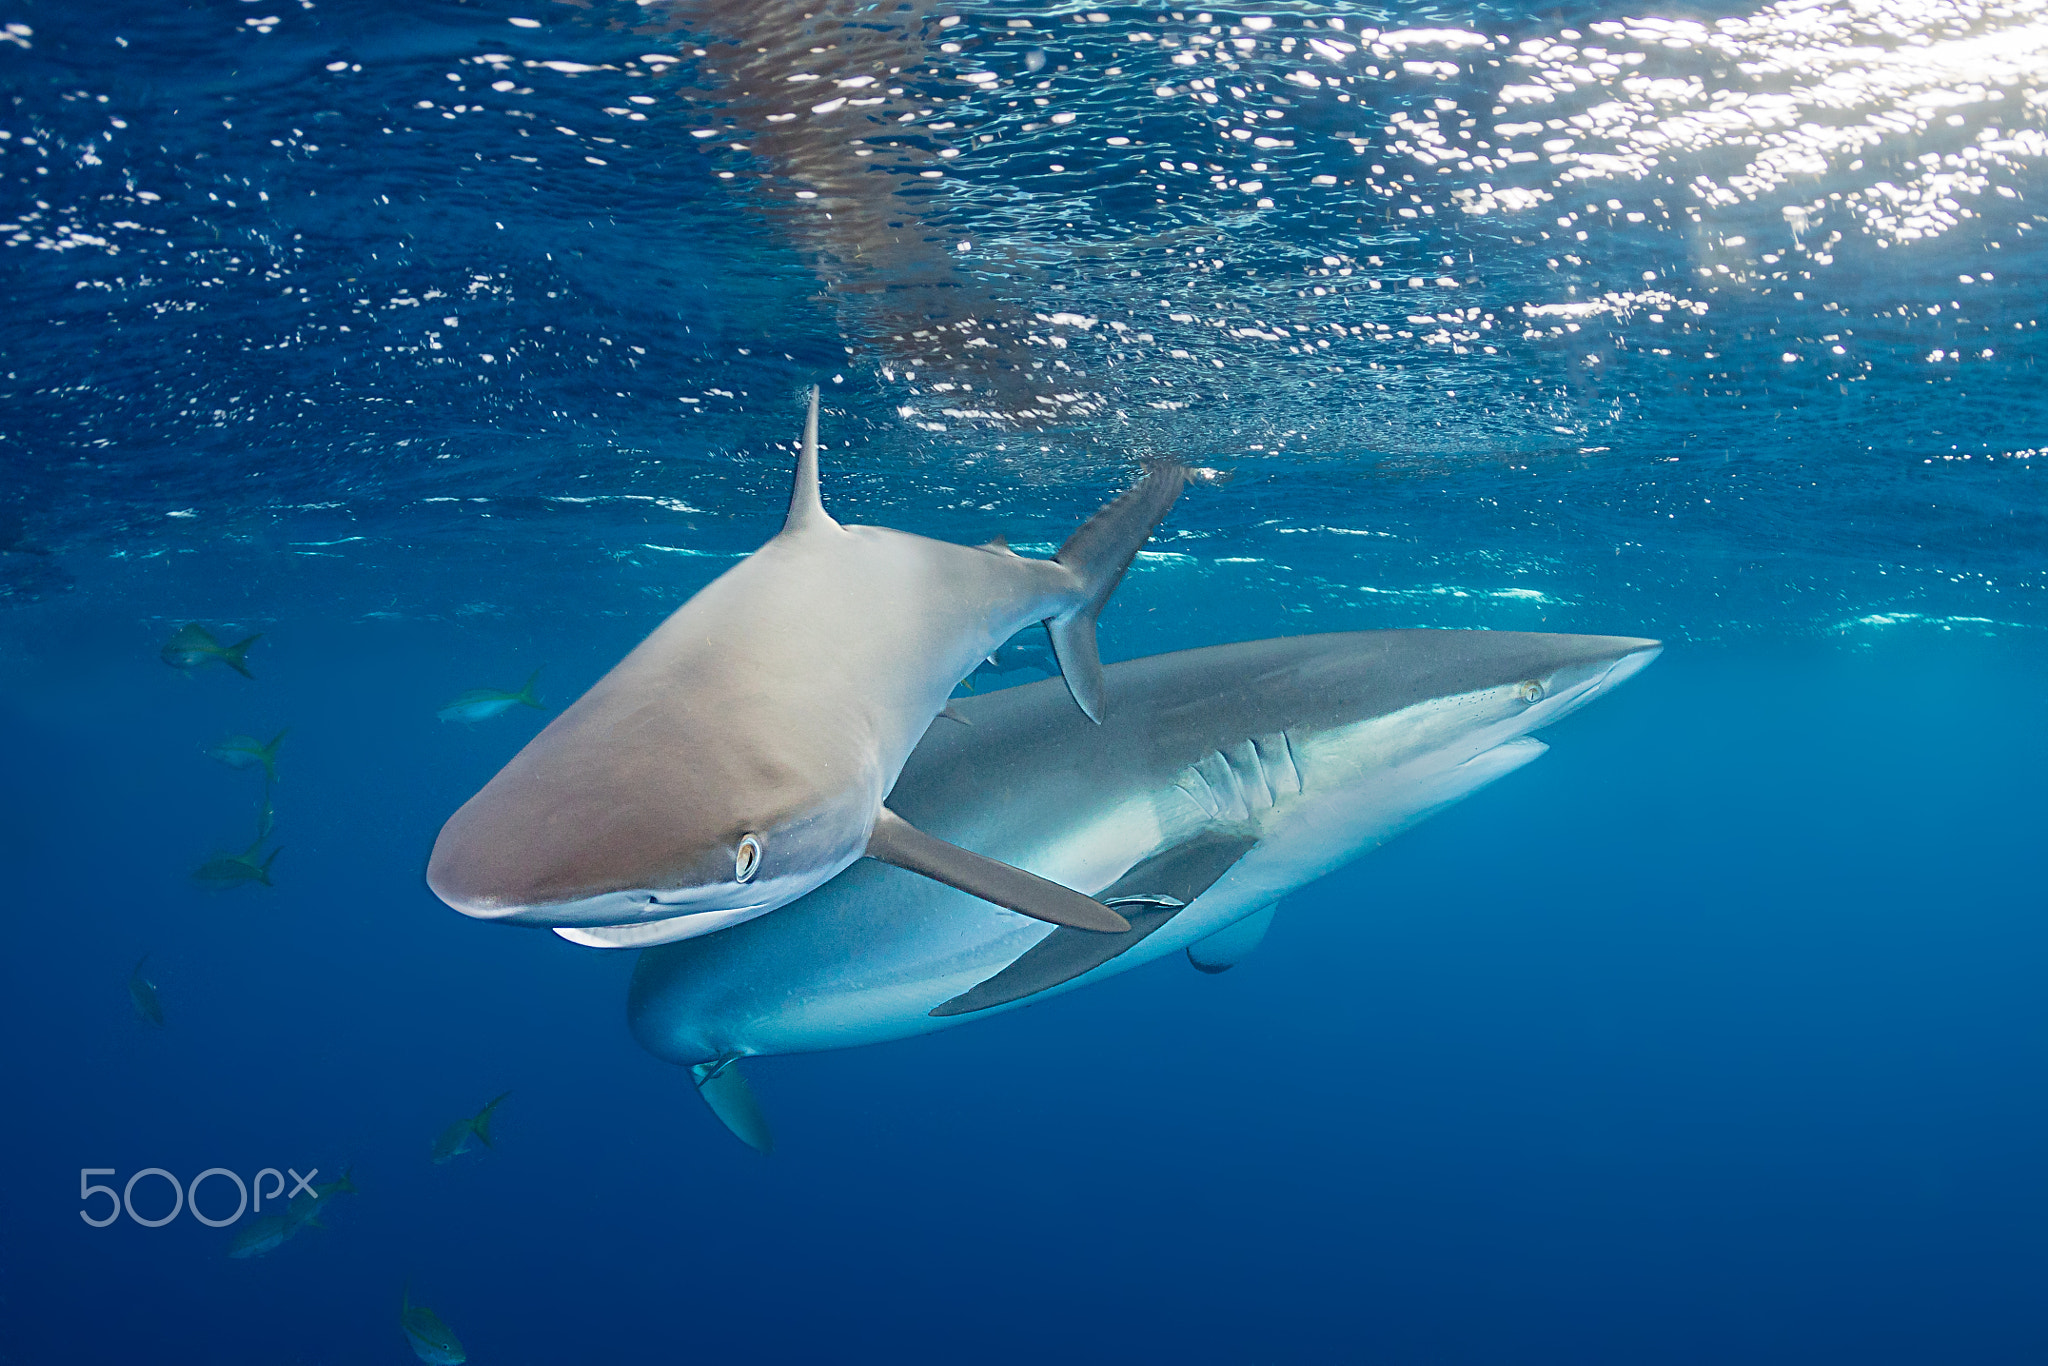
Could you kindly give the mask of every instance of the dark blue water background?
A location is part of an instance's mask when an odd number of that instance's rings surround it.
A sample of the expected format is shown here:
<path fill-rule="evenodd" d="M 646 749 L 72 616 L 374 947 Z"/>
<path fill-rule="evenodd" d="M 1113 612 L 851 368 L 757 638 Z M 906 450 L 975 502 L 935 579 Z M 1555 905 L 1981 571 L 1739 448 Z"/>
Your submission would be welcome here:
<path fill-rule="evenodd" d="M 0 285 L 0 747 L 6 766 L 0 1361 L 399 1362 L 401 1289 L 440 1311 L 479 1362 L 746 1361 L 2024 1362 L 2048 1352 L 2040 773 L 2048 769 L 2038 280 L 2027 147 L 1949 169 L 1941 158 L 2027 131 L 2033 10 L 1963 21 L 1895 4 L 1886 52 L 2004 32 L 1944 68 L 1979 97 L 1928 109 L 1889 143 L 1720 200 L 1681 187 L 1743 174 L 1742 136 L 1568 190 L 1569 161 L 1494 169 L 1394 160 L 1391 114 L 1453 101 L 1488 126 L 1507 54 L 1626 12 L 1273 10 L 1279 34 L 1307 18 L 1503 35 L 1444 75 L 1376 78 L 1288 106 L 1269 210 L 1240 188 L 1257 153 L 1212 125 L 1166 52 L 1126 36 L 1207 31 L 1146 9 L 1071 23 L 1070 125 L 1035 127 L 933 75 L 931 104 L 995 134 L 904 200 L 919 241 L 867 275 L 793 194 L 802 170 L 690 138 L 725 115 L 709 73 L 626 64 L 740 31 L 637 7 L 292 5 L 0 5 L 26 32 L 0 46 Z M 1188 495 L 1104 617 L 1110 657 L 1297 632 L 1426 625 L 1655 634 L 1671 646 L 1653 670 L 1549 733 L 1552 754 L 1287 902 L 1260 952 L 1217 979 L 1170 960 L 1054 1002 L 910 1043 L 753 1064 L 779 1151 L 744 1150 L 623 1027 L 628 958 L 461 920 L 420 881 L 437 825 L 543 722 L 528 710 L 468 730 L 433 715 L 456 692 L 540 669 L 550 707 L 571 699 L 689 593 L 776 527 L 799 386 L 827 384 L 827 499 L 837 515 L 958 539 L 1052 544 L 1155 451 L 1236 472 Z M 78 1169 L 351 1168 L 362 1191 L 267 1258 L 229 1260 L 225 1230 L 79 1223 Z M 904 308 L 960 323 L 920 287 L 937 279 L 1005 331 L 996 353 L 1068 361 L 1051 417 L 976 418 L 931 372 L 1004 390 L 963 346 L 909 374 Z M 201 753 L 225 734 L 282 728 L 275 887 L 203 892 L 189 871 L 254 834 L 261 783 Z M 1984 172 L 1927 231 L 1824 207 L 1798 242 L 1783 207 Z M 254 679 L 166 669 L 156 650 L 186 620 L 255 633 Z M 1061 11 L 969 10 L 1005 91 Z M 433 1166 L 434 1136 L 504 1090 L 496 1150 Z M 1180 143 L 1203 169 L 1161 191 L 1108 137 Z M 1716 56 L 1639 42 L 1657 79 L 1712 78 Z M 1479 183 L 1549 187 L 1542 207 L 1465 213 Z M 144 951 L 168 1024 L 140 1024 L 123 984 Z M 1637 301 L 1588 315 L 1538 310 L 1650 287 L 1709 309 Z M 1367 163 L 1420 170 L 1415 201 L 1365 185 Z M 1381 329 L 1309 358 L 1292 326 Z M 480 53 L 508 54 L 527 94 L 487 95 Z M 1347 177 L 1341 211 L 1312 199 L 1324 170 Z M 1109 344 L 1110 318 L 1155 341 Z"/>

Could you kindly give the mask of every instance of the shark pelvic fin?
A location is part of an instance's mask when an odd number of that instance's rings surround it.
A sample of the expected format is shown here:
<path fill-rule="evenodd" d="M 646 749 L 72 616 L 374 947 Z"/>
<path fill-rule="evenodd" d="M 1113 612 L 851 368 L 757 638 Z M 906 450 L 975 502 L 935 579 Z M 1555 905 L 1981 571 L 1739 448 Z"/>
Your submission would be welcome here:
<path fill-rule="evenodd" d="M 696 1064 L 691 1069 L 698 1092 L 717 1118 L 741 1141 L 764 1155 L 773 1152 L 773 1137 L 759 1105 L 736 1065 L 737 1058 L 729 1056 L 710 1063 Z"/>
<path fill-rule="evenodd" d="M 812 386 L 803 438 L 783 530 L 785 535 L 816 527 L 831 528 L 838 525 L 824 510 L 821 499 L 818 466 L 818 438 L 819 390 Z"/>
<path fill-rule="evenodd" d="M 1192 967 L 1206 974 L 1219 974 L 1235 966 L 1256 949 L 1263 940 L 1272 923 L 1278 906 L 1276 902 L 1236 921 L 1207 937 L 1187 946 L 1186 955 Z"/>
<path fill-rule="evenodd" d="M 1084 934 L 1058 928 L 993 977 L 930 1010 L 933 1018 L 965 1014 L 1019 1000 L 1070 981 L 1126 952 L 1161 927 L 1226 873 L 1257 842 L 1253 836 L 1208 830 L 1193 839 L 1144 860 L 1100 894 L 1102 900 L 1118 907 L 1130 920 L 1131 930 L 1120 935 Z"/>
<path fill-rule="evenodd" d="M 1120 934 L 1130 928 L 1128 920 L 1099 901 L 1018 868 L 956 846 L 927 834 L 884 807 L 880 811 L 865 851 L 866 856 L 914 872 L 1029 917 L 1080 930 Z"/>
<path fill-rule="evenodd" d="M 1078 576 L 1083 594 L 1080 605 L 1046 622 L 1055 658 L 1077 704 L 1092 721 L 1100 722 L 1105 704 L 1105 688 L 1096 637 L 1096 623 L 1099 612 L 1120 582 L 1131 561 L 1176 500 L 1188 477 L 1188 470 L 1175 462 L 1153 461 L 1144 480 L 1086 521 L 1056 552 L 1053 560 Z"/>

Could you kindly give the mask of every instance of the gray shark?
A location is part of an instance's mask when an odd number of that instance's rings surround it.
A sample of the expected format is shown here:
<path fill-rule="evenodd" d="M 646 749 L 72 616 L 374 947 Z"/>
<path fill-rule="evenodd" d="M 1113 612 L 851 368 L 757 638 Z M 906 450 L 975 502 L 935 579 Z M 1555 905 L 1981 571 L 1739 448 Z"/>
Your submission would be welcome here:
<path fill-rule="evenodd" d="M 630 948 L 708 933 L 769 913 L 817 887 L 864 855 L 897 865 L 1024 915 L 1082 929 L 1122 932 L 1128 922 L 1096 900 L 927 834 L 883 804 L 904 762 L 961 678 L 1020 628 L 1043 621 L 1072 698 L 1091 721 L 1105 710 L 1095 619 L 1134 555 L 1178 496 L 1188 472 L 1165 462 L 1087 522 L 1049 560 L 1020 557 L 1000 541 L 970 548 L 881 528 L 839 525 L 824 510 L 818 488 L 817 394 L 813 391 L 791 500 L 782 532 L 694 596 L 540 734 L 446 822 L 430 858 L 428 884 L 451 907 L 478 918 L 550 927 L 576 943 Z"/>
<path fill-rule="evenodd" d="M 650 1053 L 692 1069 L 703 1097 L 740 1138 L 766 1151 L 768 1130 L 734 1063 L 742 1057 L 840 1048 L 904 1038 L 1055 995 L 1183 949 L 1200 970 L 1223 972 L 1258 944 L 1281 898 L 1545 752 L 1531 733 L 1572 713 L 1642 669 L 1662 651 L 1658 641 L 1621 637 L 1448 630 L 1406 630 L 1305 636 L 1206 648 L 1121 663 L 1105 671 L 1110 714 L 1098 729 L 1081 722 L 1050 680 L 955 702 L 971 726 L 935 725 L 904 766 L 890 805 L 924 828 L 1071 887 L 1087 889 L 1130 919 L 1130 931 L 1105 935 L 1036 925 L 894 868 L 858 864 L 774 916 L 707 939 L 649 949 L 636 964 L 627 1010 L 632 1033 Z"/>

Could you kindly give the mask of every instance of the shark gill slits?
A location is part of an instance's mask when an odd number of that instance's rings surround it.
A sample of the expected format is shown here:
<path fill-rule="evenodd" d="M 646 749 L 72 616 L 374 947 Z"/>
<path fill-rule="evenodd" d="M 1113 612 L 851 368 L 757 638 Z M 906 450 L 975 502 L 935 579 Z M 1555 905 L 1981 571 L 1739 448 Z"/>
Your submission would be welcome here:
<path fill-rule="evenodd" d="M 1542 700 L 1545 695 L 1545 689 L 1539 681 L 1533 680 L 1527 680 L 1518 685 L 1517 694 L 1525 703 L 1534 703 Z"/>
<path fill-rule="evenodd" d="M 734 880 L 743 884 L 749 882 L 758 870 L 762 853 L 762 843 L 755 834 L 749 833 L 741 838 L 735 851 Z"/>

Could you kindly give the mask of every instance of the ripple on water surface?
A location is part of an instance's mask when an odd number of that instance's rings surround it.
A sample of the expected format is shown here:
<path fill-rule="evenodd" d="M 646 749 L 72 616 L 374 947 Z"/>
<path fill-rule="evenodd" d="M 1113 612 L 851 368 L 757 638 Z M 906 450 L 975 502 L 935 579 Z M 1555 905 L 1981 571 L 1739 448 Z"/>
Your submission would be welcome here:
<path fill-rule="evenodd" d="M 34 93 L 0 116 L 0 233 L 20 284 L 1 434 L 33 473 L 11 582 L 47 592 L 50 546 L 161 561 L 203 545 L 384 568 L 439 545 L 480 568 L 517 563 L 491 534 L 515 524 L 560 552 L 622 567 L 720 560 L 753 544 L 781 494 L 791 393 L 823 376 L 841 515 L 961 534 L 1052 535 L 1147 450 L 1230 461 L 1241 477 L 1160 553 L 1359 593 L 1356 543 L 1287 533 L 1332 524 L 1402 544 L 1375 596 L 1473 592 L 1510 610 L 1647 594 L 1704 626 L 1711 595 L 1786 606 L 1819 580 L 1877 614 L 1942 604 L 1926 617 L 2034 618 L 2040 567 L 2010 548 L 2047 526 L 2036 493 L 2038 272 L 2027 198 L 2047 146 L 2048 4 L 1889 3 L 1771 5 L 1711 22 L 1609 11 L 1554 29 L 1532 20 L 1392 25 L 1334 7 L 1212 11 L 901 7 L 882 24 L 857 5 L 614 5 L 522 15 L 112 10 L 9 26 L 0 61 Z M 1418 553 L 1489 556 L 1497 580 L 1428 571 Z M 1631 567 L 1615 578 L 1583 569 L 1589 550 Z M 1857 616 L 1791 606 L 1816 627 Z"/>

